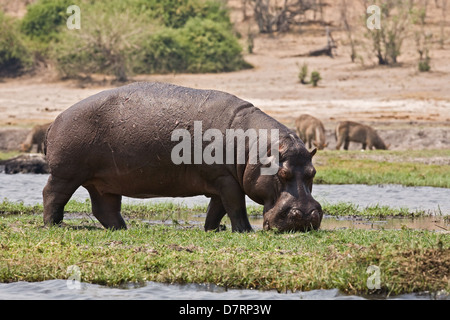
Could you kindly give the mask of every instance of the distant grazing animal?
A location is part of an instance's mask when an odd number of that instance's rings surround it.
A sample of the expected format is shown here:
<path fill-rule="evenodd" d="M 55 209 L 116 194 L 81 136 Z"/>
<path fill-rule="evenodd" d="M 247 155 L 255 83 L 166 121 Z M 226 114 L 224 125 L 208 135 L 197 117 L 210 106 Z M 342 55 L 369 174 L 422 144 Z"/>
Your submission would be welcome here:
<path fill-rule="evenodd" d="M 343 143 L 344 145 L 344 149 L 348 150 L 349 141 L 362 143 L 362 149 L 366 149 L 367 146 L 369 150 L 376 149 L 387 150 L 389 146 L 385 144 L 374 129 L 369 126 L 360 123 L 349 121 L 342 121 L 337 125 L 335 133 L 337 142 L 336 148 L 338 151 Z"/>
<path fill-rule="evenodd" d="M 25 140 L 21 145 L 21 151 L 24 152 L 30 152 L 33 146 L 33 145 L 37 145 L 37 153 L 44 153 L 44 144 L 46 133 L 50 125 L 50 123 L 47 124 L 34 126 L 30 133 L 28 135 Z"/>
<path fill-rule="evenodd" d="M 325 135 L 325 130 L 322 122 L 318 119 L 312 116 L 307 114 L 303 114 L 297 118 L 295 122 L 298 135 L 305 144 L 307 143 L 309 148 L 311 149 L 313 145 L 320 150 L 324 149 L 329 143 L 325 143 L 326 138 Z"/>

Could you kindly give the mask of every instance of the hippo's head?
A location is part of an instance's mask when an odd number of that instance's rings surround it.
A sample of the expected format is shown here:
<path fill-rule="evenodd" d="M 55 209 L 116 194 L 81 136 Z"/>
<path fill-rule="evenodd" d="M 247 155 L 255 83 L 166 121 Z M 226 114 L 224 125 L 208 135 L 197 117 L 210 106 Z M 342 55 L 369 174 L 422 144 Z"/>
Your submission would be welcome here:
<path fill-rule="evenodd" d="M 253 174 L 253 183 L 248 179 L 243 180 L 247 182 L 244 186 L 248 195 L 255 201 L 264 205 L 264 230 L 275 229 L 279 231 L 304 231 L 319 229 L 323 214 L 321 206 L 311 195 L 313 181 L 316 171 L 311 162 L 313 156 L 316 152 L 315 148 L 311 153 L 306 149 L 303 143 L 296 135 L 290 134 L 280 139 L 279 146 L 279 168 L 277 174 L 273 175 L 264 175 L 254 176 L 258 170 L 252 170 Z"/>

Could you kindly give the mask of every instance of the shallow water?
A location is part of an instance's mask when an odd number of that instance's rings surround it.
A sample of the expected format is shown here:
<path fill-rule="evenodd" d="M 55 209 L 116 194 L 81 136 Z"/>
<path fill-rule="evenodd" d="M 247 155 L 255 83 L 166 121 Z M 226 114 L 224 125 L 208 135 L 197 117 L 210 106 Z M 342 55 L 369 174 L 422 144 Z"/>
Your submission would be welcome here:
<path fill-rule="evenodd" d="M 430 210 L 434 212 L 439 212 L 443 215 L 450 215 L 450 189 L 429 187 L 405 187 L 398 185 L 314 185 L 312 195 L 321 203 L 325 203 L 332 204 L 342 202 L 350 202 L 364 207 L 370 205 L 374 205 L 378 204 L 384 206 L 397 207 L 404 207 L 413 210 Z M 7 198 L 11 201 L 17 202 L 22 201 L 26 204 L 31 204 L 42 203 L 42 191 L 48 179 L 48 175 L 21 174 L 12 175 L 0 174 L 0 199 Z M 196 196 L 198 197 L 177 198 L 135 199 L 124 197 L 123 203 L 144 202 L 165 202 L 169 201 L 177 203 L 182 203 L 190 206 L 198 204 L 207 204 L 210 200 L 203 196 Z M 81 186 L 75 193 L 72 199 L 83 200 L 89 198 L 87 191 Z M 254 203 L 247 197 L 247 204 Z"/>
<path fill-rule="evenodd" d="M 40 282 L 28 282 L 0 283 L 0 299 L 15 299 L 92 300 L 100 299 L 105 300 L 111 299 L 118 300 L 122 299 L 143 300 L 213 300 L 312 300 L 316 299 L 325 300 L 341 300 L 374 299 L 387 298 L 379 295 L 362 297 L 342 294 L 338 289 L 322 290 L 315 290 L 303 292 L 287 293 L 279 293 L 275 290 L 265 291 L 242 289 L 226 289 L 222 287 L 208 284 L 166 284 L 154 282 L 146 282 L 144 286 L 135 286 L 131 284 L 125 288 L 116 288 L 80 282 L 76 283 L 68 280 L 49 280 Z M 406 299 L 423 300 L 437 299 L 442 300 L 450 298 L 447 293 L 435 294 L 423 293 L 421 294 L 407 294 L 391 297 L 387 299 Z"/>

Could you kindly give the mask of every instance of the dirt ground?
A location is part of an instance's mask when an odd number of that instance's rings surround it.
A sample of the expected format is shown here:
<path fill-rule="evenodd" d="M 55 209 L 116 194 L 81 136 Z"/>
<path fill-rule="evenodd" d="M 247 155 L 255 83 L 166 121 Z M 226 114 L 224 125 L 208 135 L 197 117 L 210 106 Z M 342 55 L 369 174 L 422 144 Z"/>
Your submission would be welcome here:
<path fill-rule="evenodd" d="M 346 35 L 340 28 L 339 17 L 325 12 L 325 17 L 330 17 L 327 23 L 332 26 L 332 35 L 338 46 L 335 57 L 292 57 L 324 46 L 326 42 L 324 26 L 317 25 L 285 34 L 255 36 L 254 54 L 245 54 L 245 59 L 255 68 L 236 72 L 212 74 L 135 75 L 131 81 L 162 81 L 197 88 L 223 90 L 249 101 L 289 127 L 293 127 L 295 118 L 304 112 L 313 115 L 324 121 L 330 149 L 335 149 L 334 128 L 339 120 L 359 121 L 374 126 L 390 148 L 396 150 L 419 149 L 450 149 L 450 42 L 445 43 L 442 50 L 436 40 L 431 47 L 431 72 L 421 73 L 417 71 L 417 53 L 412 39 L 405 39 L 399 67 L 376 67 L 369 57 L 364 58 L 364 63 L 352 63 L 349 57 L 349 48 L 345 45 Z M 96 75 L 91 82 L 60 81 L 51 67 L 35 75 L 16 78 L 0 79 L 0 150 L 16 149 L 32 125 L 50 122 L 61 112 L 80 100 L 100 91 L 121 85 L 110 81 L 108 77 Z M 307 63 L 310 71 L 318 70 L 322 78 L 317 88 L 300 84 L 298 80 L 299 65 Z M 232 18 L 241 34 L 245 35 L 249 27 L 255 27 L 243 19 L 239 1 L 229 2 L 232 9 Z M 351 144 L 350 149 L 358 149 L 361 145 Z M 446 39 L 450 39 L 450 26 L 448 26 Z M 246 36 L 240 40 L 246 49 Z M 431 23 L 437 31 L 438 23 Z"/>

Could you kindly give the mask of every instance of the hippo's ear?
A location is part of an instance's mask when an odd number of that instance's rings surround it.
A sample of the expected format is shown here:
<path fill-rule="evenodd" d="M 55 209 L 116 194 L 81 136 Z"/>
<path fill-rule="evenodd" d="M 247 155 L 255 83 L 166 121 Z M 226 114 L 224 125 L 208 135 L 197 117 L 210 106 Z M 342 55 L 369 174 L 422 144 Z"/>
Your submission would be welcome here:
<path fill-rule="evenodd" d="M 311 157 L 312 157 L 316 154 L 317 150 L 317 148 L 314 148 L 310 153 Z"/>

